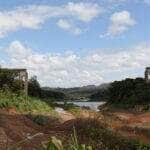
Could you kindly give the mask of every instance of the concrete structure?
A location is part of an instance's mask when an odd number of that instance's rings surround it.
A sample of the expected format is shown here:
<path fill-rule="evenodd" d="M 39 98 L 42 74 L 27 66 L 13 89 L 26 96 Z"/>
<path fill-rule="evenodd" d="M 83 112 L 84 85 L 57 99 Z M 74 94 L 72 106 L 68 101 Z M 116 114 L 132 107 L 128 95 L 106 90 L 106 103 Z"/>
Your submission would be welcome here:
<path fill-rule="evenodd" d="M 150 67 L 147 67 L 145 70 L 145 79 L 147 83 L 150 83 Z"/>
<path fill-rule="evenodd" d="M 28 95 L 28 74 L 26 69 L 12 69 L 4 68 L 0 68 L 0 70 L 3 70 L 1 71 L 5 70 L 8 71 L 6 70 L 11 71 L 13 71 L 11 72 L 17 73 L 18 77 L 17 77 L 21 82 L 22 80 L 21 84 L 23 85 L 21 85 L 23 88 L 23 90 L 26 96 Z"/>

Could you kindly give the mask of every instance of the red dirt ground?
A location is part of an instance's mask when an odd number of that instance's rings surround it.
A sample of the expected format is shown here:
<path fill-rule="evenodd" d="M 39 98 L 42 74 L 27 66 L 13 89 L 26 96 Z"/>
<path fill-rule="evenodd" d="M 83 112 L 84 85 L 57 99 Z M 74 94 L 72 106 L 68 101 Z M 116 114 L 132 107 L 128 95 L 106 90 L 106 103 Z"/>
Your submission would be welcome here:
<path fill-rule="evenodd" d="M 23 143 L 21 147 L 21 150 L 30 150 L 37 149 L 35 150 L 41 149 L 41 141 L 46 141 L 48 137 L 55 134 L 54 131 L 49 131 L 51 130 L 46 131 L 46 129 L 38 125 L 25 116 L 26 115 L 16 113 L 14 110 L 9 111 L 5 110 L 0 110 L 0 150 L 6 150 L 7 145 L 8 146 L 11 148 L 12 148 L 19 142 L 26 139 L 26 138 L 36 134 L 40 134 L 39 135 L 30 140 L 25 140 L 27 141 Z M 55 122 L 53 122 L 53 125 L 55 125 Z"/>
<path fill-rule="evenodd" d="M 111 124 L 111 126 L 115 131 L 120 133 L 121 134 L 126 137 L 135 138 L 133 139 L 138 139 L 146 143 L 149 143 L 150 145 L 150 113 L 141 113 L 139 114 L 135 113 L 119 112 L 116 112 L 108 114 L 111 115 L 111 120 L 109 124 Z"/>
<path fill-rule="evenodd" d="M 38 125 L 31 120 L 26 115 L 17 113 L 14 109 L 8 110 L 0 109 L 0 150 L 6 150 L 7 146 L 8 146 L 13 149 L 13 148 L 16 144 L 17 143 L 23 140 L 24 140 L 26 141 L 21 145 L 21 150 L 40 150 L 42 147 L 42 142 L 47 140 L 50 137 L 56 135 L 59 137 L 64 135 L 65 128 L 67 128 L 68 124 L 70 121 L 76 119 L 73 115 L 68 112 L 64 114 L 59 113 L 60 117 L 60 120 L 57 120 L 51 119 L 48 124 L 49 125 L 43 126 Z M 150 143 L 150 135 L 146 133 L 150 132 L 150 113 L 145 113 L 136 115 L 131 113 L 122 113 L 116 112 L 118 113 L 114 113 L 110 114 L 111 118 L 111 125 L 113 129 L 125 136 L 133 138 L 138 138 L 147 143 Z M 34 138 L 29 140 L 25 140 L 35 134 L 39 135 L 35 137 Z M 139 127 L 140 129 L 139 131 L 135 133 L 134 127 Z M 90 115 L 88 115 L 84 112 L 83 118 L 85 114 L 86 117 Z M 142 129 L 146 130 L 144 133 Z"/>

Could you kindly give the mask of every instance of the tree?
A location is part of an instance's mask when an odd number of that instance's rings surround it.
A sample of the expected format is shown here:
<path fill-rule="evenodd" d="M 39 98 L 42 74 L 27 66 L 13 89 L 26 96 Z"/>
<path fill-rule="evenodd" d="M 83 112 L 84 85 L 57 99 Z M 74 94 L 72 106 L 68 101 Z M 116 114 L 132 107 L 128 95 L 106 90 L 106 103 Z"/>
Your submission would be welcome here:
<path fill-rule="evenodd" d="M 125 104 L 132 106 L 137 105 L 146 104 L 150 103 L 150 84 L 146 83 L 144 79 L 142 78 L 131 79 L 127 78 L 127 79 L 120 81 L 116 81 L 112 83 L 109 89 L 109 102 L 114 104 L 118 104 L 127 105 Z"/>
<path fill-rule="evenodd" d="M 22 80 L 21 82 L 18 78 L 18 72 L 16 71 L 5 69 L 0 69 L 0 89 L 3 90 L 7 90 L 5 89 L 18 93 L 20 93 L 22 89 Z"/>
<path fill-rule="evenodd" d="M 37 78 L 38 77 L 35 76 L 31 77 L 31 78 L 28 82 L 28 93 L 30 96 L 39 97 L 41 96 L 41 90 L 39 82 L 38 83 Z"/>

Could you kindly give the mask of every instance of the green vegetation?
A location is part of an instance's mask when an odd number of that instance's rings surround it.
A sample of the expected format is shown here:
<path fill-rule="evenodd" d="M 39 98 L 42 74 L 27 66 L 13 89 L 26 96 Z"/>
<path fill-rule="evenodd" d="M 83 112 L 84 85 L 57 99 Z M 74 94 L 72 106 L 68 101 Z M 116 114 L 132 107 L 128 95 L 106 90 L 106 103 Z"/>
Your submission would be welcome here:
<path fill-rule="evenodd" d="M 54 101 L 55 100 L 59 101 L 60 100 L 64 100 L 66 99 L 66 95 L 62 92 L 54 91 L 47 88 L 42 88 L 39 83 L 36 76 L 34 76 L 29 80 L 28 85 L 28 91 L 29 95 L 34 97 L 38 97 L 42 99 L 46 99 L 50 101 Z"/>
<path fill-rule="evenodd" d="M 117 134 L 116 134 L 110 130 L 104 125 L 102 123 L 95 119 L 91 119 L 87 118 L 89 119 L 78 119 L 75 123 L 74 121 L 74 126 L 76 130 L 77 134 L 78 140 L 81 141 L 86 144 L 91 145 L 92 148 L 98 150 L 102 150 L 100 149 L 107 150 L 144 150 L 148 150 L 150 149 L 150 145 L 147 145 L 134 140 L 129 140 L 120 136 Z"/>
<path fill-rule="evenodd" d="M 42 114 L 51 113 L 55 115 L 55 113 L 52 107 L 49 106 L 46 102 L 42 101 L 41 100 L 36 98 L 28 97 L 28 99 L 25 99 L 25 97 L 19 94 L 15 94 L 11 92 L 7 91 L 3 92 L 5 91 L 0 91 L 0 108 L 13 108 L 21 112 L 28 112 Z"/>
<path fill-rule="evenodd" d="M 42 126 L 47 125 L 49 122 L 49 117 L 45 115 L 38 114 L 38 115 L 29 114 L 26 116 L 30 119 L 35 123 Z"/>
<path fill-rule="evenodd" d="M 68 111 L 68 110 L 76 108 L 78 108 L 80 107 L 72 103 L 69 103 L 65 102 L 61 104 L 57 103 L 55 103 L 55 102 L 50 104 L 54 107 L 58 107 L 63 108 L 63 109 Z"/>
<path fill-rule="evenodd" d="M 77 135 L 75 130 L 73 127 L 73 134 L 71 134 L 70 140 L 69 140 L 67 145 L 65 144 L 63 145 L 61 140 L 60 140 L 55 137 L 51 137 L 51 139 L 45 144 L 43 144 L 43 146 L 44 150 L 92 150 L 92 147 L 91 146 L 87 146 L 84 144 L 79 144 L 77 137 Z"/>
<path fill-rule="evenodd" d="M 17 70 L 1 69 L 0 70 L 0 90 L 6 91 L 10 91 L 17 94 L 23 94 L 23 89 L 24 85 L 23 81 L 20 81 L 18 76 L 18 72 Z M 56 100 L 62 100 L 66 99 L 66 95 L 62 92 L 50 90 L 45 88 L 42 88 L 39 83 L 36 76 L 33 76 L 28 82 L 28 92 L 29 96 L 36 97 L 43 99 L 49 99 L 49 101 Z"/>
<path fill-rule="evenodd" d="M 81 108 L 77 107 L 73 107 L 75 108 L 69 108 L 68 111 L 69 112 L 78 118 L 79 117 L 81 116 Z"/>
<path fill-rule="evenodd" d="M 59 104 L 54 102 L 55 103 L 51 103 L 49 104 L 53 107 L 58 107 L 62 108 L 67 111 L 74 115 L 74 116 L 79 117 L 81 112 L 81 109 L 83 109 L 78 106 L 72 103 L 67 103 L 67 102 L 63 104 Z"/>
<path fill-rule="evenodd" d="M 109 99 L 108 103 L 114 106 L 125 108 L 130 108 L 141 109 L 146 111 L 150 110 L 150 84 L 145 82 L 146 81 L 142 78 L 137 78 L 135 79 L 126 79 L 121 81 L 117 81 L 113 82 L 108 90 L 109 90 Z"/>
<path fill-rule="evenodd" d="M 90 96 L 95 93 L 101 89 L 104 89 L 108 87 L 110 85 L 108 84 L 101 84 L 100 86 L 90 85 L 81 87 L 67 88 L 48 88 L 48 87 L 45 89 L 53 90 L 59 92 L 61 92 L 65 94 L 67 99 L 76 101 L 79 100 L 85 100 L 85 99 L 89 100 Z"/>
<path fill-rule="evenodd" d="M 150 145 L 141 143 L 141 142 L 134 140 L 124 138 L 121 136 L 113 132 L 100 122 L 99 120 L 86 118 L 88 119 L 77 119 L 72 122 L 70 122 L 70 125 L 65 129 L 64 130 L 63 134 L 66 134 L 58 138 L 54 136 L 50 138 L 47 142 L 42 142 L 43 144 L 43 150 L 93 150 L 142 150 L 148 150 L 150 149 Z M 29 137 L 31 138 L 26 138 L 22 140 L 14 145 L 11 145 L 10 149 L 16 148 L 16 149 L 28 140 L 32 140 L 35 137 L 41 134 L 42 133 L 38 133 L 36 134 Z"/>
<path fill-rule="evenodd" d="M 99 89 L 98 91 L 91 95 L 90 95 L 89 99 L 90 97 L 90 101 L 108 101 L 109 97 L 109 93 L 108 89 L 102 88 L 104 89 Z"/>
<path fill-rule="evenodd" d="M 145 82 L 145 79 L 141 78 L 132 79 L 128 78 L 127 79 L 120 81 L 115 81 L 110 84 L 107 88 L 101 89 L 90 96 L 91 101 L 107 101 L 107 102 L 106 106 L 114 108 L 127 108 L 134 109 L 138 111 L 149 111 L 150 109 L 150 84 Z"/>
<path fill-rule="evenodd" d="M 1 69 L 0 67 L 0 89 L 7 90 L 17 93 L 21 93 L 23 84 L 22 81 L 21 82 L 18 78 L 18 72 L 16 71 L 14 71 L 6 69 Z"/>
<path fill-rule="evenodd" d="M 47 150 L 92 150 L 148 150 L 150 149 L 150 145 L 141 143 L 135 140 L 129 140 L 120 136 L 117 134 L 116 134 L 110 130 L 100 122 L 98 120 L 94 119 L 88 119 L 90 118 L 86 119 L 76 119 L 72 125 L 73 126 L 68 127 L 67 131 L 71 131 L 68 136 L 67 141 L 61 140 L 55 137 L 50 138 L 48 142 L 44 144 L 44 149 Z M 91 146 L 86 146 L 86 145 L 90 145 Z M 72 129 L 73 127 L 73 131 L 72 133 Z"/>
<path fill-rule="evenodd" d="M 29 79 L 28 84 L 28 94 L 33 97 L 40 97 L 41 95 L 41 88 L 39 82 L 38 83 L 37 78 L 38 77 L 35 76 L 31 77 L 31 79 Z"/>
<path fill-rule="evenodd" d="M 73 104 L 69 104 L 65 103 L 64 105 L 58 104 L 53 104 L 51 100 L 54 99 L 58 99 L 65 100 L 65 94 L 57 91 L 52 91 L 49 89 L 41 88 L 35 76 L 29 80 L 29 97 L 27 98 L 22 94 L 21 87 L 22 83 L 17 79 L 16 73 L 5 71 L 0 73 L 0 108 L 12 108 L 22 113 L 27 113 L 26 117 L 30 118 L 33 122 L 44 127 L 50 124 L 51 121 L 49 115 L 57 117 L 57 113 L 52 109 L 57 105 L 72 113 L 76 115 L 80 114 L 80 109 Z M 104 124 L 98 119 L 89 118 L 85 119 L 84 118 L 80 119 L 71 120 L 61 125 L 60 130 L 64 132 L 60 132 L 60 140 L 54 137 L 53 137 L 42 147 L 46 150 L 97 150 L 101 149 L 106 150 L 149 150 L 150 146 L 131 139 L 129 140 L 115 133 Z M 150 110 L 150 84 L 146 83 L 144 79 L 140 78 L 135 79 L 128 79 L 121 81 L 116 81 L 112 83 L 109 87 L 102 89 L 90 98 L 96 99 L 98 96 L 100 101 L 102 99 L 107 99 L 109 105 L 115 106 L 123 108 L 134 108 L 138 106 L 142 106 L 142 110 Z M 90 90 L 88 86 L 86 91 Z M 26 139 L 19 143 L 23 143 Z M 91 146 L 85 146 L 89 144 Z M 93 86 L 93 91 L 95 88 Z"/>

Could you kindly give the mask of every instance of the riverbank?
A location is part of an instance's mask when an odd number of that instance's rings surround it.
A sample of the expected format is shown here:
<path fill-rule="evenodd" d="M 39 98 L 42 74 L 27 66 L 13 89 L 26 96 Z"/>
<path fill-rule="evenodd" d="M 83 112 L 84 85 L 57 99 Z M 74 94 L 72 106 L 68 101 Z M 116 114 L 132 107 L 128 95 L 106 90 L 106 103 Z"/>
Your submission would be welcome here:
<path fill-rule="evenodd" d="M 78 108 L 74 109 L 71 109 L 67 111 L 63 111 L 65 110 L 59 112 L 60 116 L 63 115 L 65 116 L 65 120 L 70 120 L 70 116 L 73 120 L 75 117 L 80 118 L 94 118 L 99 120 L 108 127 L 116 133 L 120 134 L 125 137 L 142 141 L 142 142 L 150 144 L 150 112 L 145 112 L 141 113 L 133 111 L 122 110 L 104 111 L 97 112 L 90 110 Z M 71 115 L 70 114 L 71 112 Z"/>
<path fill-rule="evenodd" d="M 72 119 L 79 118 L 93 118 L 100 121 L 104 124 L 111 130 L 116 133 L 121 135 L 127 138 L 138 140 L 145 143 L 150 144 L 150 112 L 146 112 L 140 113 L 128 111 L 121 110 L 117 111 L 107 111 L 97 112 L 90 110 L 78 108 L 73 110 L 73 109 L 66 111 L 65 110 L 58 112 L 60 116 L 61 117 L 65 116 L 65 121 L 70 120 L 71 117 Z"/>
<path fill-rule="evenodd" d="M 139 140 L 145 143 L 149 143 L 150 145 L 150 112 L 143 113 L 129 112 L 125 111 L 121 110 L 123 111 L 116 111 L 110 112 L 106 111 L 102 113 L 104 123 L 106 123 L 113 131 L 118 133 L 128 138 Z"/>
<path fill-rule="evenodd" d="M 0 149 L 5 150 L 6 146 L 10 148 L 15 146 L 19 147 L 24 150 L 29 150 L 33 149 L 40 150 L 42 149 L 42 143 L 47 141 L 50 137 L 54 136 L 62 140 L 65 146 L 73 131 L 74 126 L 76 130 L 79 143 L 90 145 L 94 148 L 92 149 L 101 150 L 102 147 L 104 150 L 108 148 L 114 147 L 114 149 L 119 149 L 123 146 L 129 148 L 124 150 L 130 150 L 130 146 L 137 146 L 139 143 L 135 141 L 128 140 L 118 133 L 113 131 L 118 128 L 112 128 L 109 123 L 109 114 L 105 115 L 100 113 L 92 113 L 87 110 L 80 109 L 80 117 L 78 118 L 71 113 L 67 111 L 63 112 L 59 112 L 57 118 L 53 118 L 52 116 L 47 116 L 47 120 L 46 124 L 39 124 L 39 120 L 36 120 L 29 116 L 18 112 L 14 109 L 0 109 L 0 122 L 1 120 L 0 129 L 0 137 L 1 145 Z M 117 123 L 118 119 L 112 121 L 113 125 Z M 45 115 L 40 117 L 42 123 L 42 118 L 45 118 Z M 19 141 L 24 141 L 20 144 L 17 144 L 21 142 Z M 35 114 L 33 118 L 36 118 Z M 114 118 L 115 116 L 117 114 L 114 114 Z M 101 143 L 101 145 L 98 144 Z"/>
<path fill-rule="evenodd" d="M 128 128 L 124 125 L 128 125 L 127 121 L 124 119 L 121 120 L 117 114 L 110 112 L 97 112 L 83 107 L 65 106 L 66 109 L 56 108 L 48 103 L 44 102 L 40 99 L 30 98 L 25 100 L 23 96 L 18 96 L 13 94 L 7 93 L 2 93 L 0 101 L 0 149 L 9 150 L 16 150 L 18 147 L 22 150 L 32 150 L 30 149 L 43 150 L 43 142 L 46 142 L 52 138 L 50 137 L 55 137 L 61 140 L 65 150 L 69 150 L 67 148 L 73 133 L 73 129 L 75 129 L 76 134 L 79 144 L 84 144 L 92 146 L 93 150 L 111 150 L 112 148 L 115 150 L 127 150 L 133 148 L 136 150 L 136 148 L 143 147 L 149 148 L 148 143 L 144 138 L 137 138 L 130 137 L 127 131 Z M 142 133 L 145 138 L 147 135 Z M 134 140 L 136 139 L 140 140 L 140 142 Z M 120 149 L 123 147 L 128 149 Z"/>
<path fill-rule="evenodd" d="M 98 102 L 94 101 L 96 102 L 92 101 L 94 102 L 86 101 L 76 101 L 78 102 L 74 101 L 70 101 L 62 102 L 57 102 L 57 101 L 50 104 L 55 108 L 56 107 L 57 107 L 61 108 L 65 110 L 69 110 L 70 108 L 74 109 L 75 108 L 81 108 L 90 110 L 95 111 L 99 111 L 99 107 L 104 105 L 106 102 Z"/>

